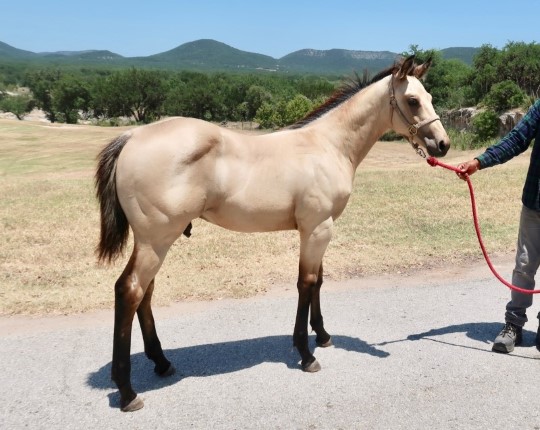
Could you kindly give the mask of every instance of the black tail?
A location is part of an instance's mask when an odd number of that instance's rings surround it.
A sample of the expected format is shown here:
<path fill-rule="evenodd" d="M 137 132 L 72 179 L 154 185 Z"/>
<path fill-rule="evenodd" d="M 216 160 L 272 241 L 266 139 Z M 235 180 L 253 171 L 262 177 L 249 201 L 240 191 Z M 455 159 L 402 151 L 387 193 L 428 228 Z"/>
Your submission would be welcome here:
<path fill-rule="evenodd" d="M 116 186 L 116 169 L 118 157 L 120 153 L 131 136 L 128 134 L 123 134 L 112 141 L 102 150 L 98 156 L 98 163 L 95 178 L 96 195 L 99 201 L 100 209 L 101 230 L 99 243 L 96 249 L 99 261 L 111 263 L 123 252 L 129 236 L 129 224 L 125 214 L 119 203 Z"/>

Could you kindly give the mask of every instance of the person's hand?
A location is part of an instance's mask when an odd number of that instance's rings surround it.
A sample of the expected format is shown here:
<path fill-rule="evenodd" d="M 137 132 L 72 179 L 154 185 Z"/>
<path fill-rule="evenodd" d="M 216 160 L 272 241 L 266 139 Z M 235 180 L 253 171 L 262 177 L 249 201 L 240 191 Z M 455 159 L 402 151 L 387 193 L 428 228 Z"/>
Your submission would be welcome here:
<path fill-rule="evenodd" d="M 476 159 L 474 159 L 460 164 L 456 167 L 462 172 L 456 172 L 456 173 L 460 179 L 465 180 L 466 180 L 466 177 L 471 175 L 478 171 L 480 167 L 479 161 Z"/>

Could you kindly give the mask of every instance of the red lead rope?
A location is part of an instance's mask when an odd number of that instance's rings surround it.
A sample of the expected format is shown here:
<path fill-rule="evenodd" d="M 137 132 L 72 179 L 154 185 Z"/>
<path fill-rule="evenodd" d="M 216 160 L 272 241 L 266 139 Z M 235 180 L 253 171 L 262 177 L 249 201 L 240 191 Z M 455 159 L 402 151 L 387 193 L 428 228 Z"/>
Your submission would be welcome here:
<path fill-rule="evenodd" d="M 469 176 L 466 174 L 466 180 L 470 194 L 473 218 L 475 229 L 482 252 L 487 263 L 494 276 L 502 283 L 511 289 L 526 294 L 535 294 L 540 293 L 540 290 L 531 290 L 520 288 L 509 283 L 499 275 L 493 266 L 485 248 L 482 238 L 477 214 L 476 205 L 473 187 Z M 439 166 L 457 173 L 463 173 L 458 168 L 441 162 L 437 159 L 433 157 L 427 157 L 426 160 L 428 164 L 434 167 Z"/>

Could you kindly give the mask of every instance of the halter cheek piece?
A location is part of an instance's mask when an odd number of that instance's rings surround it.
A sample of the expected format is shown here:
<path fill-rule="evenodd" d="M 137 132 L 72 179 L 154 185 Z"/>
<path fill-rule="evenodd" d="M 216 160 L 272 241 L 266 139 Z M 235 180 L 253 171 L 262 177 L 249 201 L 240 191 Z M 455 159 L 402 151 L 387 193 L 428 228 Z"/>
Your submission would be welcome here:
<path fill-rule="evenodd" d="M 418 131 L 422 127 L 438 120 L 440 121 L 440 117 L 436 116 L 433 118 L 423 119 L 425 120 L 415 123 L 409 121 L 399 106 L 396 99 L 394 89 L 394 76 L 392 76 L 391 81 L 390 103 L 391 107 L 391 122 L 392 124 L 393 114 L 394 110 L 398 110 L 397 111 L 405 123 L 408 124 L 408 128 L 409 136 L 407 136 L 408 141 L 417 153 L 424 158 L 426 158 L 426 155 L 422 148 L 414 141 L 414 137 L 417 135 Z"/>

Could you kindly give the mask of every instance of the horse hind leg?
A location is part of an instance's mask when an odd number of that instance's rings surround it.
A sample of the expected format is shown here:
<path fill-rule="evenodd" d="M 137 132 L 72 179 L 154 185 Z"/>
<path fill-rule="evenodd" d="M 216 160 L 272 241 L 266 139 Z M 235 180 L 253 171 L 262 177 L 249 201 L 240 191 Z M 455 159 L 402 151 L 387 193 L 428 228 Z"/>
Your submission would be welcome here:
<path fill-rule="evenodd" d="M 157 360 L 158 370 L 166 366 L 166 360 L 163 353 L 159 353 L 161 346 L 150 321 L 149 315 L 151 293 L 147 296 L 148 289 L 153 287 L 151 283 L 158 271 L 169 247 L 161 247 L 161 252 L 157 252 L 151 245 L 141 245 L 135 242 L 133 252 L 122 274 L 115 284 L 115 313 L 113 347 L 113 353 L 111 375 L 119 390 L 121 399 L 120 404 L 122 411 L 134 411 L 143 407 L 144 403 L 137 395 L 131 386 L 131 365 L 130 358 L 132 325 L 134 316 L 142 303 L 143 307 L 140 313 L 143 317 L 143 333 L 145 333 L 145 350 L 147 343 L 151 355 Z"/>
<path fill-rule="evenodd" d="M 154 278 L 150 283 L 144 297 L 137 310 L 137 314 L 143 338 L 145 353 L 147 357 L 155 363 L 155 373 L 163 377 L 169 376 L 175 373 L 175 369 L 165 357 L 161 344 L 158 337 L 151 307 L 151 300 L 154 288 Z"/>

